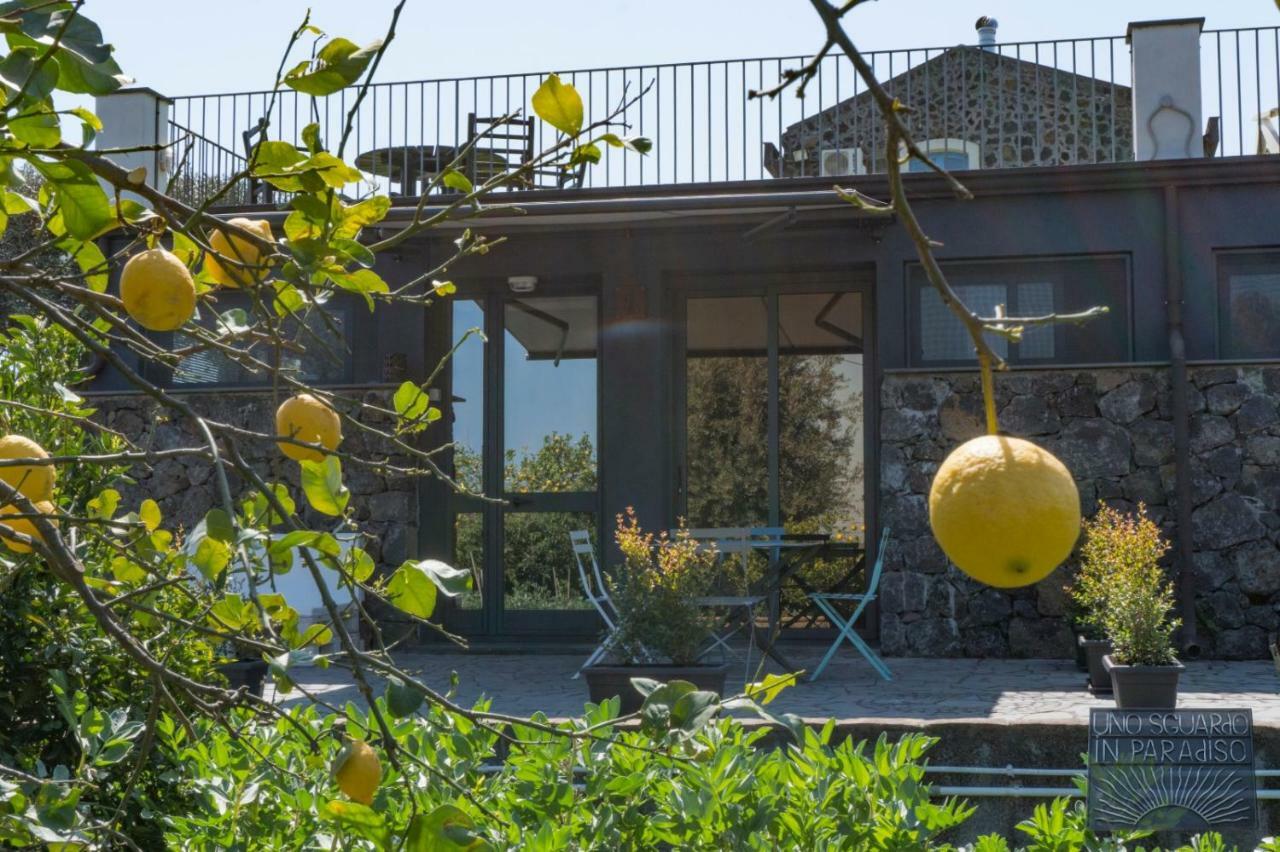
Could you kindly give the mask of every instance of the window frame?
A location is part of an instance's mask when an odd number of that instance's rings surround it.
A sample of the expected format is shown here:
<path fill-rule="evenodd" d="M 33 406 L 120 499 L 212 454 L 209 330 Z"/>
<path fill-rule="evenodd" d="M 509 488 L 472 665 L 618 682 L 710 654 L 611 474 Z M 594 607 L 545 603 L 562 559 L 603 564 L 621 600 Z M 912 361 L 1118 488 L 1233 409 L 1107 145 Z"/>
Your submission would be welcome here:
<path fill-rule="evenodd" d="M 1053 287 L 1055 312 L 1062 310 L 1063 298 L 1070 276 L 1063 273 L 1062 267 L 1071 264 L 1104 264 L 1117 262 L 1123 264 L 1124 314 L 1122 319 L 1124 333 L 1123 360 L 1085 361 L 1059 354 L 1067 349 L 1067 328 L 1062 324 L 1053 325 L 1055 356 L 1047 358 L 1022 358 L 1017 351 L 1018 344 L 1010 343 L 1005 358 L 1010 366 L 1031 368 L 1077 366 L 1093 366 L 1110 363 L 1132 363 L 1134 358 L 1132 257 L 1127 253 L 1103 253 L 1098 254 L 1029 256 L 994 258 L 949 258 L 939 261 L 952 286 L 962 287 L 968 284 L 993 284 L 1006 286 L 1006 292 L 1015 292 L 1018 284 L 1046 282 Z M 903 275 L 907 333 L 906 364 L 912 369 L 947 369 L 976 367 L 976 356 L 963 359 L 927 360 L 923 357 L 921 319 L 922 291 L 932 286 L 923 275 L 923 268 L 917 260 L 905 262 Z M 1016 316 L 1016 307 L 1009 312 Z"/>
<path fill-rule="evenodd" d="M 982 166 L 981 147 L 978 143 L 955 137 L 937 137 L 917 142 L 917 147 L 927 155 L 940 154 L 964 154 L 969 162 L 966 170 L 979 170 Z M 928 170 L 923 165 L 921 170 Z"/>
<path fill-rule="evenodd" d="M 1280 276 L 1280 246 L 1262 246 L 1258 247 L 1221 249 L 1213 251 L 1216 283 L 1216 315 L 1214 325 L 1214 357 L 1220 361 L 1260 362 L 1280 360 L 1280 344 L 1272 355 L 1244 355 L 1227 352 L 1226 341 L 1232 338 L 1230 322 L 1230 288 L 1232 275 L 1256 271 L 1269 270 Z M 1280 289 L 1277 294 L 1280 299 Z"/>

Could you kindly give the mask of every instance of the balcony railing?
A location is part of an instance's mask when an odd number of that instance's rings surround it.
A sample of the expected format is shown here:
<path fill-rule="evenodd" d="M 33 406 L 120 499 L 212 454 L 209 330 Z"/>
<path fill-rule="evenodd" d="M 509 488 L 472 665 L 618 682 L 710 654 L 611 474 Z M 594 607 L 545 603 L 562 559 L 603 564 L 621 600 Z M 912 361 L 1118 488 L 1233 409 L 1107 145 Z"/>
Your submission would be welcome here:
<path fill-rule="evenodd" d="M 655 147 L 647 158 L 611 149 L 572 186 L 629 187 L 882 172 L 885 166 L 884 131 L 864 86 L 843 56 L 826 57 L 802 100 L 788 92 L 773 100 L 749 99 L 748 92 L 773 86 L 786 69 L 799 67 L 807 57 L 795 56 L 579 70 L 561 73 L 581 92 L 589 117 L 600 118 L 629 96 L 634 99 L 618 117 L 629 133 L 651 137 Z M 935 157 L 953 169 L 1085 164 L 1134 159 L 1130 54 L 1123 37 L 1096 38 L 884 51 L 866 54 L 881 82 L 912 109 L 908 124 Z M 410 195 L 471 137 L 471 116 L 492 117 L 527 110 L 531 96 L 546 75 L 539 73 L 374 84 L 357 112 L 347 152 L 370 177 L 370 188 Z M 170 108 L 175 186 L 196 193 L 243 168 L 252 130 L 266 118 L 269 137 L 298 141 L 302 127 L 316 121 L 325 140 L 337 140 L 355 94 L 349 90 L 316 101 L 291 91 L 265 91 L 178 97 Z M 1201 36 L 1202 110 L 1208 126 L 1218 119 L 1213 157 L 1272 151 L 1275 118 L 1267 129 L 1265 116 L 1280 104 L 1280 27 L 1205 31 Z M 536 152 L 554 143 L 554 129 L 534 121 L 529 145 Z M 224 203 L 246 203 L 254 199 L 248 187 L 228 193 Z"/>

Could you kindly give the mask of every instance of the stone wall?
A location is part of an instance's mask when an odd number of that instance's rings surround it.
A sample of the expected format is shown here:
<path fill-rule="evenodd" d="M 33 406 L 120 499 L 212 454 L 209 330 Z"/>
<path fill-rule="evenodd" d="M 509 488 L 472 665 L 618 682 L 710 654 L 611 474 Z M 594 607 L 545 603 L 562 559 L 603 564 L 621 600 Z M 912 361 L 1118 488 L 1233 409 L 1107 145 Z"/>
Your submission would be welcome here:
<path fill-rule="evenodd" d="M 1064 618 L 1063 586 L 1071 577 L 1071 562 L 1032 588 L 998 591 L 972 581 L 949 564 L 928 531 L 927 496 L 933 474 L 951 448 L 983 431 L 978 374 L 973 373 L 887 375 L 881 390 L 881 518 L 894 532 L 880 592 L 882 649 L 886 655 L 1064 657 L 1073 653 L 1071 632 Z M 1207 658 L 1263 659 L 1268 635 L 1280 627 L 1280 367 L 1203 367 L 1190 370 L 1192 521 L 1200 640 Z M 996 393 L 1001 427 L 1009 434 L 1028 438 L 1056 453 L 1077 478 L 1084 512 L 1091 515 L 1100 500 L 1127 510 L 1142 502 L 1173 541 L 1175 500 L 1170 388 L 1167 369 L 1022 371 L 996 375 Z"/>
<path fill-rule="evenodd" d="M 1020 59 L 971 47 L 957 47 L 885 82 L 885 89 L 913 109 L 905 118 L 917 140 L 956 138 L 979 144 L 982 168 L 1059 165 L 1133 160 L 1132 95 L 1130 88 L 1033 62 L 1030 50 Z M 822 149 L 860 148 L 868 172 L 885 172 L 883 121 L 874 102 L 865 91 L 788 128 L 782 136 L 781 170 L 788 176 L 819 174 L 819 154 Z M 802 149 L 807 156 L 797 163 L 793 154 Z"/>
<path fill-rule="evenodd" d="M 366 535 L 364 547 L 381 566 L 396 566 L 416 551 L 418 502 L 414 480 L 406 476 L 381 476 L 360 465 L 344 464 L 344 481 L 351 492 L 355 518 Z M 211 465 L 198 457 L 165 459 L 135 470 L 136 483 L 118 483 L 123 508 L 134 509 L 146 496 L 157 500 L 164 514 L 166 528 L 190 530 L 219 499 Z M 141 448 L 158 450 L 199 444 L 201 439 L 186 422 L 178 419 L 156 401 L 138 394 L 93 398 L 102 422 L 132 438 Z M 273 428 L 275 401 L 269 393 L 223 391 L 183 395 L 183 399 L 209 418 L 241 427 L 269 431 Z M 287 483 L 299 508 L 307 506 L 300 489 L 299 465 L 283 456 L 271 441 L 242 441 L 237 448 L 266 480 Z M 378 452 L 365 433 L 345 426 L 342 449 L 368 457 Z M 332 529 L 336 520 L 305 510 L 304 520 L 315 529 Z M 233 497 L 238 500 L 249 490 L 238 476 L 231 476 L 230 484 Z M 366 401 L 386 405 L 385 393 L 365 392 Z M 404 464 L 406 460 L 382 451 L 380 457 Z"/>

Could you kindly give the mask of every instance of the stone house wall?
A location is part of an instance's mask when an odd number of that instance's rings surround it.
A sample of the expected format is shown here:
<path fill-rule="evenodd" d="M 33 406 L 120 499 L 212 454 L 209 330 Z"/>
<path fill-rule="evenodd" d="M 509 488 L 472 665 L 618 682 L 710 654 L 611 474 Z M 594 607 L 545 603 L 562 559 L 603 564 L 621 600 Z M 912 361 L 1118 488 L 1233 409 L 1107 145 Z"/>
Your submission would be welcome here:
<path fill-rule="evenodd" d="M 382 476 L 361 465 L 344 464 L 344 480 L 351 493 L 354 516 L 365 535 L 364 547 L 380 566 L 395 566 L 415 555 L 417 545 L 418 501 L 416 484 L 409 476 Z M 115 486 L 122 496 L 122 508 L 135 510 L 143 498 L 156 499 L 164 515 L 166 528 L 191 530 L 218 501 L 211 465 L 198 457 L 165 459 L 133 470 L 136 483 L 122 483 Z M 199 444 L 200 439 L 184 421 L 175 419 L 161 404 L 140 394 L 92 397 L 101 422 L 131 437 L 141 448 L 158 450 Z M 211 391 L 184 394 L 182 398 L 207 417 L 241 427 L 270 431 L 273 427 L 276 401 L 268 391 Z M 286 482 L 308 525 L 318 529 L 332 529 L 336 519 L 311 512 L 301 492 L 299 464 L 283 456 L 272 441 L 242 441 L 237 448 L 267 481 Z M 345 427 L 342 449 L 403 464 L 407 460 L 375 445 L 367 434 Z M 247 494 L 247 485 L 234 475 L 229 479 L 234 500 Z M 369 390 L 364 399 L 386 406 L 388 394 Z"/>
<path fill-rule="evenodd" d="M 1072 562 L 1031 588 L 1002 592 L 976 583 L 949 564 L 929 532 L 926 498 L 934 472 L 951 448 L 983 431 L 979 377 L 975 371 L 940 374 L 887 375 L 881 388 L 881 519 L 893 529 L 880 592 L 882 650 L 888 656 L 1063 657 L 1073 654 L 1071 631 L 1064 617 L 1063 585 L 1071 579 Z M 1190 369 L 1192 528 L 1199 636 L 1205 658 L 1264 659 L 1268 635 L 1280 625 L 1280 367 L 1214 367 Z M 1174 449 L 1167 368 L 1018 371 L 995 376 L 1000 425 L 1006 433 L 1030 439 L 1057 454 L 1077 478 L 1084 513 L 1091 515 L 1100 501 L 1128 510 L 1143 502 L 1173 542 L 1174 522 Z"/>
<path fill-rule="evenodd" d="M 955 137 L 979 144 L 982 168 L 1130 161 L 1133 157 L 1132 96 L 1131 88 L 1008 55 L 959 46 L 886 81 L 885 89 L 913 109 L 905 118 L 917 141 Z M 781 176 L 818 175 L 820 150 L 859 147 L 869 172 L 885 172 L 884 127 L 875 103 L 865 91 L 788 128 L 782 136 Z M 796 162 L 794 152 L 804 150 L 806 157 Z"/>

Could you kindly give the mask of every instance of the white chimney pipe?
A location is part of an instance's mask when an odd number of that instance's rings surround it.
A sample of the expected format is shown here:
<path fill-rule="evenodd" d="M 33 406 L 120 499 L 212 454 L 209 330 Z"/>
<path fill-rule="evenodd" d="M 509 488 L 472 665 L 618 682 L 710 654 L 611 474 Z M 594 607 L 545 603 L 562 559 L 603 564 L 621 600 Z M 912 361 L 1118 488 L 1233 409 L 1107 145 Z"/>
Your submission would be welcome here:
<path fill-rule="evenodd" d="M 1134 155 L 1137 161 L 1197 157 L 1203 154 L 1202 138 L 1203 130 L 1200 58 L 1200 38 L 1205 18 L 1190 18 L 1129 23 L 1127 39 L 1131 47 Z"/>
<path fill-rule="evenodd" d="M 978 45 L 983 49 L 989 51 L 993 51 L 996 45 L 996 35 L 998 27 L 998 21 L 994 18 L 987 16 L 983 16 L 978 19 L 975 25 L 975 28 L 978 34 Z"/>

